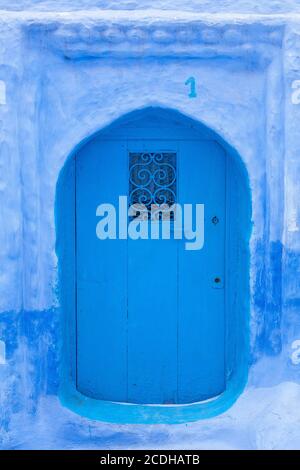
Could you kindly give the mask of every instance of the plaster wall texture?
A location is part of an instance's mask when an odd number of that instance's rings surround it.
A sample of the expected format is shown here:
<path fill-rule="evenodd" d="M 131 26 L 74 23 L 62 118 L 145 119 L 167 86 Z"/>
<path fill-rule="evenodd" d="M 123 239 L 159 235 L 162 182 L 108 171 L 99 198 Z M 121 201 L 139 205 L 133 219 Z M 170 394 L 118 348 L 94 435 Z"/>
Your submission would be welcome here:
<path fill-rule="evenodd" d="M 177 446 L 240 448 L 300 448 L 299 413 L 297 405 L 300 395 L 298 353 L 295 341 L 300 339 L 300 214 L 299 210 L 300 138 L 299 128 L 300 98 L 297 89 L 300 76 L 300 8 L 297 2 L 256 2 L 221 2 L 190 2 L 188 6 L 175 2 L 161 2 L 151 10 L 149 2 L 122 2 L 98 2 L 73 2 L 61 2 L 61 12 L 51 2 L 0 2 L 0 79 L 3 83 L 0 102 L 0 334 L 2 357 L 0 364 L 0 442 L 3 448 L 65 448 Z M 236 404 L 222 416 L 190 425 L 138 427 L 110 425 L 86 420 L 61 407 L 57 399 L 59 381 L 60 307 L 57 292 L 57 266 L 54 209 L 57 178 L 68 156 L 81 141 L 128 112 L 149 106 L 157 106 L 174 109 L 203 123 L 215 131 L 240 154 L 248 171 L 252 196 L 251 277 L 251 356 L 248 387 Z M 189 98 L 185 80 L 191 76 L 196 80 L 198 96 L 194 99 Z"/>

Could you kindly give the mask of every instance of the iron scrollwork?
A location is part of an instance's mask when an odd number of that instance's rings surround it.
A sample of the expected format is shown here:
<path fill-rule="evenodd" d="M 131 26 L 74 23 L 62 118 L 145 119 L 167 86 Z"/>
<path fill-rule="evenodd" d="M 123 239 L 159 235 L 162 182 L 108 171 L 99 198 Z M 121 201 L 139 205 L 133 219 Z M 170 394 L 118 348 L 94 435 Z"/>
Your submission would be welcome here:
<path fill-rule="evenodd" d="M 176 203 L 176 152 L 149 152 L 145 153 L 131 152 L 129 154 L 129 206 L 138 205 L 142 205 L 146 207 L 147 211 L 146 218 L 150 218 L 152 206 L 159 207 L 170 207 Z"/>

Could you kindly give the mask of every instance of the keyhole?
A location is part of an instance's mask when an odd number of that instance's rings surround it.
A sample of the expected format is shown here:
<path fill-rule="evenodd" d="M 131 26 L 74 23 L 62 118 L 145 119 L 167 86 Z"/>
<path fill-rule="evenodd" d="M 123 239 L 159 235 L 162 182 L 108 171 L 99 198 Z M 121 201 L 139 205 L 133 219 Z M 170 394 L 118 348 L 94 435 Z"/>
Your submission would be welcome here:
<path fill-rule="evenodd" d="M 214 225 L 218 224 L 219 220 L 217 216 L 215 216 L 212 218 L 212 222 Z"/>
<path fill-rule="evenodd" d="M 219 283 L 221 282 L 221 278 L 217 277 L 214 279 L 214 282 L 218 284 Z"/>

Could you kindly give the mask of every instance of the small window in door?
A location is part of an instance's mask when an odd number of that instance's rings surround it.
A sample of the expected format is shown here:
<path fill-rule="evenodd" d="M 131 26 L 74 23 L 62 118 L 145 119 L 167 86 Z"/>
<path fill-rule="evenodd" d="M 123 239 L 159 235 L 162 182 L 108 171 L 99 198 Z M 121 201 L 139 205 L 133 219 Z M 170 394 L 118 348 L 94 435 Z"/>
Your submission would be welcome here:
<path fill-rule="evenodd" d="M 146 208 L 139 210 L 133 218 L 141 217 L 145 220 L 152 219 L 158 220 L 165 219 L 174 220 L 174 212 L 168 209 L 176 203 L 176 173 L 176 152 L 129 152 L 129 206 L 133 206 L 138 207 L 142 205 Z"/>

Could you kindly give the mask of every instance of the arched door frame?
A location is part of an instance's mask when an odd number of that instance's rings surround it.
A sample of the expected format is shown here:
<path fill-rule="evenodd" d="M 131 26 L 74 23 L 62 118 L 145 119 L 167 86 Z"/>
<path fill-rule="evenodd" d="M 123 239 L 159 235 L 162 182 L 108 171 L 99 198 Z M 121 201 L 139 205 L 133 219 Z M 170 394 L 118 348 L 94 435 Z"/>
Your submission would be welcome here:
<path fill-rule="evenodd" d="M 59 285 L 62 325 L 61 376 L 60 399 L 64 405 L 83 416 L 104 421 L 122 423 L 180 423 L 212 417 L 228 409 L 239 396 L 246 384 L 248 373 L 249 339 L 249 244 L 251 229 L 251 198 L 248 175 L 244 164 L 237 152 L 218 135 L 204 125 L 174 110 L 159 108 L 147 108 L 142 110 L 134 111 L 118 119 L 108 126 L 81 142 L 69 156 L 60 173 L 57 185 L 55 210 L 57 239 L 56 247 L 59 263 Z M 231 164 L 227 166 L 227 179 L 229 188 L 235 186 L 235 192 L 227 191 L 226 202 L 227 209 L 239 214 L 238 223 L 230 221 L 226 237 L 230 237 L 230 251 L 227 255 L 227 279 L 236 283 L 235 298 L 226 297 L 226 370 L 227 384 L 225 392 L 215 398 L 202 402 L 185 405 L 139 405 L 116 403 L 89 398 L 79 393 L 76 387 L 76 321 L 75 296 L 76 288 L 75 265 L 75 238 L 71 236 L 75 229 L 75 197 L 75 182 L 76 155 L 85 143 L 94 138 L 103 136 L 122 126 L 131 122 L 133 126 L 141 118 L 157 113 L 167 119 L 181 123 L 187 130 L 191 129 L 199 133 L 199 137 L 216 141 L 224 149 Z M 232 265 L 237 268 L 232 270 Z"/>

